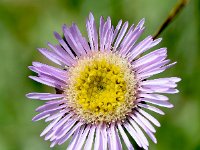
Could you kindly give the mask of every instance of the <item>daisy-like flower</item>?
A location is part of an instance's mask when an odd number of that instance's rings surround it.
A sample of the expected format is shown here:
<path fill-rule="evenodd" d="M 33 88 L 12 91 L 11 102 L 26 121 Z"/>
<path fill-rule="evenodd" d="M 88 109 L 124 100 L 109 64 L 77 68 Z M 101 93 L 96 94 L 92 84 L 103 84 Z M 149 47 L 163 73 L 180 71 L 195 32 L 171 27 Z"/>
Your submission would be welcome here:
<path fill-rule="evenodd" d="M 31 79 L 57 89 L 57 93 L 31 93 L 27 94 L 27 98 L 43 100 L 46 103 L 35 110 L 40 113 L 34 117 L 32 121 L 37 121 L 43 119 L 47 122 L 51 122 L 40 135 L 45 136 L 45 140 L 51 140 L 51 147 L 62 144 L 67 141 L 69 141 L 68 149 L 78 150 L 83 148 L 87 150 L 94 149 L 96 150 L 101 149 L 119 150 L 126 146 L 127 149 L 134 149 L 131 141 L 135 141 L 142 149 L 148 149 L 149 143 L 146 137 L 148 136 L 155 144 L 157 141 L 154 135 L 156 131 L 154 125 L 159 127 L 160 123 L 151 115 L 144 110 L 149 110 L 157 113 L 163 115 L 163 111 L 153 105 L 170 108 L 174 106 L 168 102 L 168 97 L 161 94 L 165 93 L 172 94 L 179 92 L 176 88 L 177 84 L 181 79 L 175 77 L 152 79 L 147 78 L 162 72 L 176 63 L 169 64 L 170 60 L 166 59 L 167 55 L 167 48 L 161 48 L 144 55 L 141 55 L 159 43 L 161 39 L 154 40 L 150 35 L 140 42 L 136 42 L 144 30 L 144 18 L 136 26 L 132 25 L 128 30 L 128 22 L 124 23 L 120 20 L 115 29 L 112 25 L 110 17 L 105 20 L 101 16 L 99 29 L 96 28 L 95 21 L 91 12 L 86 22 L 89 42 L 82 35 L 75 23 L 71 27 L 63 26 L 63 37 L 57 33 L 54 34 L 59 43 L 58 46 L 48 43 L 49 49 L 45 48 L 38 48 L 41 53 L 60 67 L 58 68 L 37 62 L 33 62 L 33 65 L 29 67 L 32 71 L 36 72 L 39 76 L 30 76 Z"/>

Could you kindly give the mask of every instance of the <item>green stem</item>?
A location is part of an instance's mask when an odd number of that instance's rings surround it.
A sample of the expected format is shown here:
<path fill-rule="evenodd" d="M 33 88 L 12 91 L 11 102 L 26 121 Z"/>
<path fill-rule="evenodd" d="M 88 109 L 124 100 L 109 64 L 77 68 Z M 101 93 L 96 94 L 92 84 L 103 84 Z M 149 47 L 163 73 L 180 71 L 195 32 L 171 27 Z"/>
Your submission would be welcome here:
<path fill-rule="evenodd" d="M 164 30 L 173 20 L 182 9 L 186 6 L 189 1 L 190 0 L 179 0 L 175 6 L 170 12 L 168 16 L 159 28 L 155 34 L 154 33 L 153 39 L 157 38 Z"/>

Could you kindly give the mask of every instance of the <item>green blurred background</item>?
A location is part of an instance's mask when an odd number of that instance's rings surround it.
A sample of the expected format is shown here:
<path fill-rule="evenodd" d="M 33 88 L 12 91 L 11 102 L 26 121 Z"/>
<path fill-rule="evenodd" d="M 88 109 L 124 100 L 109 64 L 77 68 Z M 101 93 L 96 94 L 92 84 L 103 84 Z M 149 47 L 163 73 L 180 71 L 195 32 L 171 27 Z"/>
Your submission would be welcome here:
<path fill-rule="evenodd" d="M 26 67 L 30 65 L 32 61 L 40 61 L 50 63 L 35 49 L 38 47 L 46 47 L 47 42 L 57 43 L 53 35 L 53 31 L 57 31 L 61 34 L 61 27 L 65 22 L 68 26 L 73 22 L 77 23 L 83 33 L 86 35 L 85 20 L 91 10 L 97 20 L 102 14 L 104 17 L 111 16 L 113 25 L 116 25 L 119 19 L 127 20 L 131 23 L 136 23 L 142 18 L 146 18 L 146 30 L 143 37 L 155 32 L 166 17 L 170 10 L 175 5 L 176 0 L 95 0 L 6 0 L 1 0 L 0 3 L 0 150 L 48 150 L 50 143 L 44 141 L 38 136 L 46 125 L 43 121 L 32 123 L 31 118 L 36 114 L 33 110 L 43 102 L 28 100 L 25 96 L 26 93 L 33 91 L 45 92 L 53 90 L 47 87 L 30 80 L 27 76 L 33 73 Z M 150 150 L 200 150 L 200 59 L 200 0 L 191 0 L 187 7 L 183 10 L 166 30 L 162 33 L 163 41 L 159 46 L 168 47 L 169 58 L 174 61 L 178 61 L 177 65 L 159 76 L 178 76 L 183 79 L 179 85 L 180 94 L 174 95 L 170 95 L 170 100 L 176 106 L 172 109 L 163 109 L 167 114 L 164 116 L 155 115 L 161 123 L 161 128 L 157 128 L 156 136 L 158 140 L 158 144 L 154 144 L 150 141 Z M 62 145 L 53 149 L 65 149 L 66 145 Z"/>

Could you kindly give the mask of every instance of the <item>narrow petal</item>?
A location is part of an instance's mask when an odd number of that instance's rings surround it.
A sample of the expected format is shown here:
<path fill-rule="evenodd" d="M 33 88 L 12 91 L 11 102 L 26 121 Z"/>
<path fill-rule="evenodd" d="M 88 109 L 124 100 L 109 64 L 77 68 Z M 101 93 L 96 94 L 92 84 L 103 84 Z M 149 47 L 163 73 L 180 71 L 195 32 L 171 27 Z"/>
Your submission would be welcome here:
<path fill-rule="evenodd" d="M 132 145 L 125 132 L 124 131 L 124 130 L 120 124 L 119 122 L 117 125 L 120 133 L 123 139 L 125 144 L 128 149 L 129 150 L 134 150 L 133 146 Z"/>
<path fill-rule="evenodd" d="M 57 64 L 61 66 L 65 66 L 65 64 L 59 59 L 63 59 L 61 58 L 56 54 L 51 52 L 47 49 L 43 48 L 38 48 L 38 49 L 40 52 L 41 53 L 47 58 Z"/>
<path fill-rule="evenodd" d="M 140 30 L 138 27 L 136 30 L 134 30 L 132 34 L 131 33 L 129 40 L 128 38 L 126 42 L 128 43 L 124 44 L 124 46 L 120 49 L 122 50 L 121 54 L 124 56 L 128 54 L 128 53 L 135 44 L 139 37 L 140 37 L 144 30 L 144 28 Z"/>
<path fill-rule="evenodd" d="M 139 113 L 137 112 L 135 112 L 136 117 L 144 124 L 146 125 L 144 126 L 147 126 L 151 132 L 156 132 L 156 130 L 155 129 L 149 121 Z M 132 117 L 135 115 L 130 115 Z"/>
<path fill-rule="evenodd" d="M 130 62 L 134 59 L 139 55 L 141 54 L 150 48 L 150 46 L 153 41 L 152 37 L 150 36 L 149 36 L 146 38 L 135 46 L 136 47 L 132 47 L 134 48 L 130 50 L 129 57 Z"/>
<path fill-rule="evenodd" d="M 89 15 L 89 20 L 86 21 L 86 25 L 88 33 L 88 37 L 90 42 L 91 50 L 98 50 L 98 36 L 96 27 L 94 19 L 94 17 L 91 12 Z"/>
<path fill-rule="evenodd" d="M 99 149 L 100 145 L 100 130 L 101 126 L 99 125 L 98 127 L 97 125 L 95 137 L 94 149 Z"/>
<path fill-rule="evenodd" d="M 54 128 L 55 131 L 56 129 L 55 138 L 56 139 L 50 139 L 53 140 L 57 139 L 57 140 L 61 139 L 72 129 L 75 124 L 76 124 L 77 120 L 68 120 L 68 121 L 64 123 L 61 127 L 58 128 L 56 125 Z"/>
<path fill-rule="evenodd" d="M 162 67 L 164 68 L 160 68 L 152 70 L 153 71 L 143 73 L 138 75 L 138 78 L 145 79 L 157 74 L 158 74 L 166 70 L 166 68 Z"/>
<path fill-rule="evenodd" d="M 117 149 L 115 150 L 121 150 L 122 148 L 121 142 L 120 142 L 118 134 L 116 130 L 115 124 L 114 123 L 112 124 L 111 125 L 110 131 L 111 135 L 112 139 L 111 137 L 112 140 L 109 140 L 113 143 L 110 145 L 113 145 L 113 147 L 114 145 L 113 150 Z"/>
<path fill-rule="evenodd" d="M 157 141 L 154 135 L 150 129 L 146 126 L 147 125 L 143 123 L 140 119 L 133 115 L 130 116 L 132 117 L 134 121 L 136 121 L 139 126 L 141 126 L 141 127 L 147 134 L 152 140 L 154 143 L 157 143 Z"/>
<path fill-rule="evenodd" d="M 50 130 L 45 136 L 44 140 L 48 140 L 54 137 L 55 137 L 55 132 L 57 131 L 53 130 Z M 51 145 L 49 146 L 51 147 L 55 146 L 57 143 L 57 141 L 53 141 Z"/>
<path fill-rule="evenodd" d="M 159 127 L 160 127 L 160 123 L 156 120 L 158 119 L 156 119 L 152 116 L 146 112 L 141 109 L 138 109 L 139 112 L 149 120 L 155 125 Z"/>
<path fill-rule="evenodd" d="M 118 47 L 122 39 L 123 38 L 128 27 L 128 22 L 125 22 L 122 27 L 118 36 L 114 45 L 114 51 L 117 50 Z"/>
<path fill-rule="evenodd" d="M 79 29 L 76 24 L 73 24 L 74 31 L 76 32 L 77 36 L 77 37 L 79 40 L 83 48 L 84 48 L 86 52 L 87 54 L 90 50 L 90 48 L 87 41 L 85 37 L 83 37 Z"/>
<path fill-rule="evenodd" d="M 68 114 L 67 114 L 58 122 L 54 128 L 54 130 L 59 130 L 57 129 L 61 128 L 62 125 L 68 122 L 68 121 L 73 115 L 74 114 L 70 113 Z"/>
<path fill-rule="evenodd" d="M 54 127 L 56 123 L 60 120 L 62 116 L 59 117 L 51 122 L 43 131 L 40 135 L 41 136 L 43 136 L 50 131 L 53 127 L 53 125 Z"/>
<path fill-rule="evenodd" d="M 140 68 L 138 68 L 140 69 L 136 71 L 140 74 L 145 72 L 149 72 L 155 69 L 161 68 L 168 64 L 170 61 L 169 59 L 165 60 L 164 61 L 165 58 L 164 57 L 162 58 L 160 57 L 159 59 L 161 60 L 155 60 L 155 62 L 151 64 L 147 65 L 147 64 L 144 66 Z"/>
<path fill-rule="evenodd" d="M 60 145 L 64 143 L 65 141 L 69 139 L 69 136 L 70 138 L 72 134 L 77 130 L 79 130 L 79 128 L 82 124 L 83 123 L 79 123 L 77 124 L 71 129 L 70 130 L 66 135 L 59 140 L 58 145 Z"/>
<path fill-rule="evenodd" d="M 143 32 L 145 28 L 143 26 L 145 19 L 142 19 L 135 28 L 133 31 L 133 29 L 134 25 L 131 26 L 123 41 L 120 46 L 120 48 L 121 52 L 120 52 L 124 57 L 134 45 L 137 40 Z"/>
<path fill-rule="evenodd" d="M 36 107 L 36 111 L 39 112 L 45 111 L 58 108 L 58 107 L 63 108 L 67 106 L 63 104 L 65 103 L 62 102 L 61 103 L 55 104 L 49 104 L 47 103 L 38 107 L 37 109 Z"/>
<path fill-rule="evenodd" d="M 64 59 L 62 59 L 68 66 L 72 66 L 73 62 L 74 64 L 74 59 L 59 45 L 57 45 L 55 46 L 50 43 L 48 43 L 48 46 L 58 55 L 62 58 Z"/>
<path fill-rule="evenodd" d="M 84 150 L 88 150 L 92 148 L 93 143 L 94 139 L 94 135 L 96 128 L 96 127 L 97 126 L 93 125 L 90 130 L 88 136 L 87 140 L 84 147 Z"/>
<path fill-rule="evenodd" d="M 122 24 L 122 20 L 120 20 L 117 25 L 114 31 L 114 34 L 112 42 L 113 43 L 115 39 L 116 38 Z"/>
<path fill-rule="evenodd" d="M 138 136 L 138 135 L 132 126 L 127 122 L 123 124 L 123 125 L 131 136 L 135 141 L 138 145 L 140 147 L 142 147 L 142 144 Z"/>
<path fill-rule="evenodd" d="M 75 133 L 74 133 L 69 145 L 68 144 L 67 150 L 73 150 L 77 144 L 77 142 L 79 138 L 82 131 L 83 130 L 76 130 Z"/>
<path fill-rule="evenodd" d="M 58 81 L 52 80 L 47 77 L 43 77 L 29 76 L 30 79 L 31 77 L 31 79 L 43 84 L 48 85 L 46 86 L 50 86 L 61 90 L 63 89 L 60 87 L 64 87 L 64 83 L 62 83 Z"/>
<path fill-rule="evenodd" d="M 172 104 L 167 101 L 153 100 L 154 99 L 140 98 L 142 99 L 138 99 L 138 101 L 142 101 L 146 102 L 160 106 L 170 108 L 174 107 L 173 106 L 173 104 Z"/>
<path fill-rule="evenodd" d="M 102 143 L 101 142 L 102 148 L 103 150 L 107 150 L 107 146 L 108 140 L 107 135 L 106 124 L 103 124 L 101 129 L 100 132 L 101 139 Z"/>
<path fill-rule="evenodd" d="M 103 50 L 103 30 L 105 22 L 104 24 L 104 19 L 101 15 L 100 20 L 99 33 L 100 46 L 100 50 Z"/>
<path fill-rule="evenodd" d="M 167 48 L 161 48 L 156 50 L 155 50 L 143 56 L 132 62 L 132 66 L 133 64 L 135 68 L 137 68 L 145 64 L 146 61 L 149 60 L 147 61 L 151 60 L 152 56 L 154 59 L 154 56 L 165 56 L 167 53 Z"/>
<path fill-rule="evenodd" d="M 147 98 L 157 100 L 165 101 L 169 100 L 169 98 L 163 95 L 157 94 L 139 94 L 138 96 L 142 98 Z"/>
<path fill-rule="evenodd" d="M 82 54 L 85 54 L 85 51 L 81 44 L 77 38 L 77 36 L 74 31 L 73 26 L 69 28 L 65 25 L 63 27 L 63 31 L 65 38 L 67 42 L 71 48 L 79 58 Z"/>
<path fill-rule="evenodd" d="M 51 115 L 52 114 L 51 110 L 50 112 L 48 111 L 44 111 L 46 112 L 42 112 L 37 115 L 34 117 L 33 117 L 32 121 L 38 121 L 43 119 Z"/>
<path fill-rule="evenodd" d="M 74 60 L 75 58 L 75 57 L 71 50 L 70 49 L 67 44 L 57 32 L 54 32 L 54 35 L 57 40 L 58 40 L 61 45 L 68 53 Z"/>
<path fill-rule="evenodd" d="M 108 128 L 108 131 L 109 143 L 110 141 L 109 146 L 110 148 L 108 149 L 117 150 L 118 150 L 118 146 L 116 134 L 114 127 L 114 124 L 111 124 L 110 128 Z"/>
<path fill-rule="evenodd" d="M 45 119 L 45 122 L 51 121 L 59 117 L 64 115 L 67 111 L 65 110 L 61 110 L 61 111 L 57 113 L 52 115 Z"/>
<path fill-rule="evenodd" d="M 113 31 L 111 27 L 111 21 L 109 16 L 107 20 L 105 23 L 104 23 L 102 31 L 102 34 L 100 46 L 101 51 L 110 50 L 111 46 L 111 44 L 113 36 Z"/>
<path fill-rule="evenodd" d="M 147 139 L 141 130 L 135 122 L 130 118 L 131 119 L 128 119 L 131 124 L 135 129 L 138 134 L 138 135 L 140 138 L 142 142 L 143 148 L 146 149 L 147 149 L 147 146 L 149 146 L 148 140 Z"/>
<path fill-rule="evenodd" d="M 66 71 L 62 69 L 57 68 L 49 65 L 38 62 L 32 62 L 33 66 L 40 68 L 41 67 L 42 68 L 44 68 L 42 67 L 47 68 L 56 72 L 58 72 L 63 75 L 66 75 Z"/>
<path fill-rule="evenodd" d="M 30 99 L 47 100 L 51 100 L 63 98 L 65 96 L 62 94 L 57 94 L 45 93 L 41 93 L 33 92 L 35 93 L 30 93 L 26 94 L 26 98 L 27 97 Z"/>
<path fill-rule="evenodd" d="M 164 112 L 161 110 L 153 106 L 147 105 L 149 104 L 142 104 L 141 103 L 137 104 L 137 105 L 143 108 L 145 108 L 155 112 L 159 114 L 164 115 Z"/>
<path fill-rule="evenodd" d="M 88 134 L 90 129 L 91 129 L 91 125 L 87 125 L 87 126 L 84 130 L 83 134 L 80 134 L 80 137 L 76 144 L 76 145 L 75 149 L 79 150 L 77 149 L 82 149 L 82 147 L 84 143 L 86 140 L 86 138 Z"/>

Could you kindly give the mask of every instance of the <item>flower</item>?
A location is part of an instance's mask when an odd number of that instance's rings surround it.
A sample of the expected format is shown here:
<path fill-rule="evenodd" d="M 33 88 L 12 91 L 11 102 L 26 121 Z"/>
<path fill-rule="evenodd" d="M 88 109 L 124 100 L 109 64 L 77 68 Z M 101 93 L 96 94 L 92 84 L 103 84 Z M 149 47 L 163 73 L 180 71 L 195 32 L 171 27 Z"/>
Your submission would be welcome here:
<path fill-rule="evenodd" d="M 63 26 L 63 37 L 55 32 L 55 36 L 60 45 L 55 45 L 48 43 L 49 49 L 45 48 L 39 48 L 39 51 L 50 60 L 61 66 L 58 68 L 37 62 L 33 62 L 33 65 L 29 67 L 32 71 L 36 72 L 39 76 L 30 76 L 31 79 L 46 85 L 56 88 L 58 92 L 56 94 L 48 93 L 31 93 L 27 94 L 27 98 L 43 100 L 47 102 L 35 110 L 40 113 L 34 117 L 32 121 L 37 121 L 43 119 L 47 122 L 51 122 L 40 135 L 45 136 L 45 140 L 51 140 L 51 147 L 62 144 L 69 139 L 68 149 L 96 149 L 122 149 L 122 140 L 127 149 L 134 149 L 131 143 L 133 138 L 140 148 L 148 149 L 149 144 L 146 135 L 155 143 L 158 143 L 154 135 L 156 131 L 153 125 L 160 127 L 160 123 L 151 115 L 144 110 L 149 110 L 162 115 L 165 113 L 151 104 L 169 108 L 174 106 L 168 102 L 168 97 L 161 94 L 165 93 L 172 94 L 179 92 L 176 88 L 177 84 L 181 79 L 175 77 L 152 79 L 147 79 L 154 75 L 162 72 L 176 63 L 169 64 L 170 60 L 166 59 L 167 55 L 167 48 L 161 48 L 144 55 L 143 53 L 149 50 L 160 42 L 161 38 L 154 40 L 150 35 L 140 42 L 136 42 L 144 30 L 144 18 L 134 28 L 133 24 L 128 30 L 128 22 L 124 23 L 120 20 L 115 29 L 111 24 L 111 20 L 109 16 L 105 22 L 102 16 L 100 20 L 99 35 L 98 33 L 93 15 L 90 12 L 86 25 L 88 34 L 89 42 L 82 35 L 75 23 L 71 27 Z"/>

